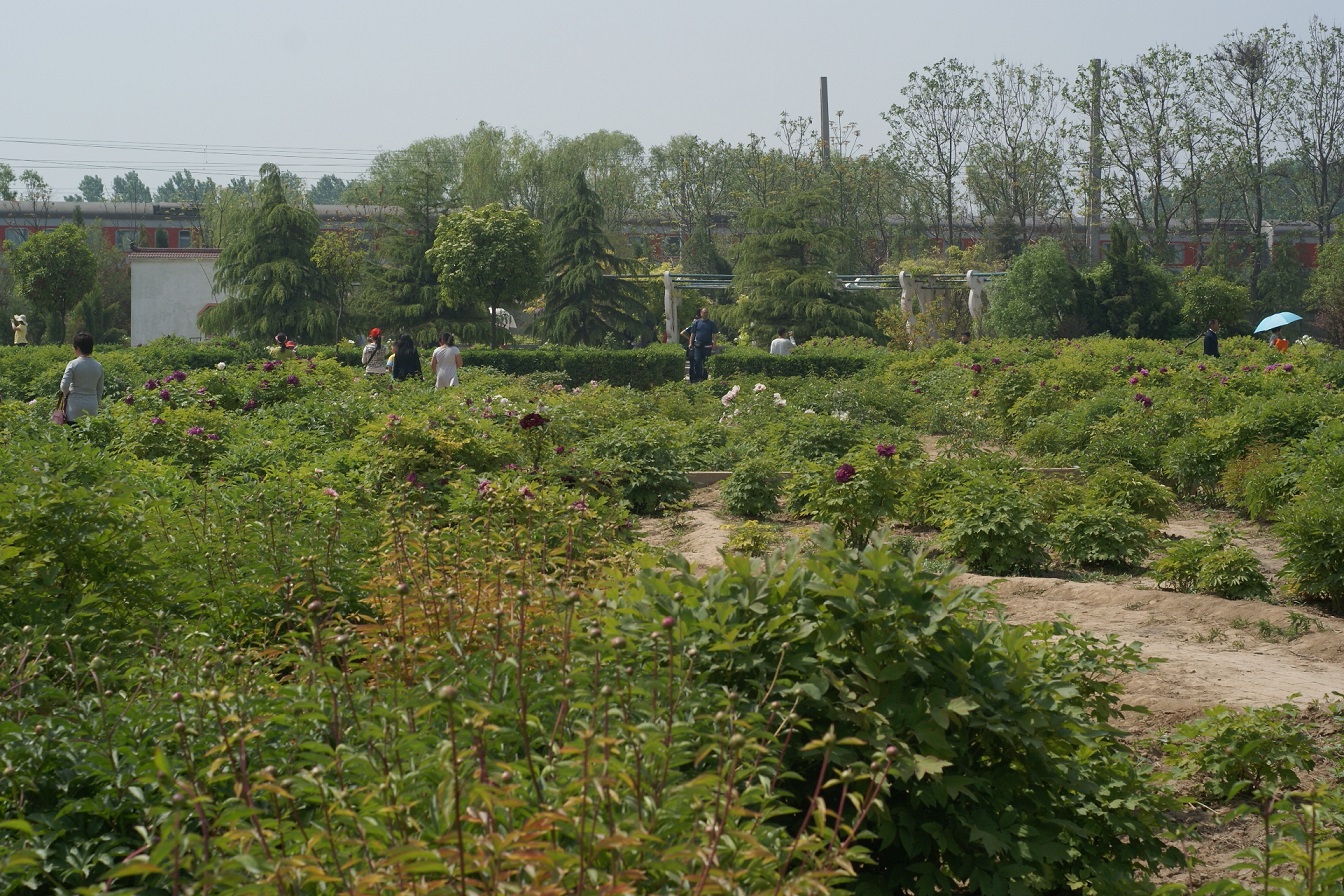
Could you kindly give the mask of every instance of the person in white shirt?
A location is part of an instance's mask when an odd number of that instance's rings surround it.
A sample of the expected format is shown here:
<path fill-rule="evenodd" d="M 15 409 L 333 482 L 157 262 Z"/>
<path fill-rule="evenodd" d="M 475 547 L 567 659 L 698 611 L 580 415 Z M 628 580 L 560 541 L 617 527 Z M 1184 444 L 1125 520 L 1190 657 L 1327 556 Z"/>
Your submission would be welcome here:
<path fill-rule="evenodd" d="M 769 351 L 771 355 L 786 356 L 790 354 L 795 345 L 792 335 L 784 328 L 778 329 L 778 337 L 772 341 Z"/>
<path fill-rule="evenodd" d="M 458 372 L 462 364 L 462 356 L 460 351 L 455 345 L 454 337 L 448 331 L 440 334 L 439 345 L 432 354 L 431 361 L 431 371 L 434 376 L 436 389 L 459 386 Z"/>

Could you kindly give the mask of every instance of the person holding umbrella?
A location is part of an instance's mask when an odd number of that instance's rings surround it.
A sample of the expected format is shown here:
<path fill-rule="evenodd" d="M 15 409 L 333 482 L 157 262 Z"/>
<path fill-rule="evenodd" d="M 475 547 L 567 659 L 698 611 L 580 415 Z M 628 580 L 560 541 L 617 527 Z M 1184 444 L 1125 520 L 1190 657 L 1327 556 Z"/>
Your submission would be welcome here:
<path fill-rule="evenodd" d="M 1280 335 L 1280 330 L 1285 326 L 1294 322 L 1302 320 L 1301 316 L 1291 312 L 1279 312 L 1264 318 L 1256 327 L 1253 333 L 1258 334 L 1267 331 L 1271 332 L 1270 341 L 1273 346 L 1281 351 L 1286 351 L 1288 344 L 1288 340 Z M 1281 348 L 1279 342 L 1283 343 Z"/>

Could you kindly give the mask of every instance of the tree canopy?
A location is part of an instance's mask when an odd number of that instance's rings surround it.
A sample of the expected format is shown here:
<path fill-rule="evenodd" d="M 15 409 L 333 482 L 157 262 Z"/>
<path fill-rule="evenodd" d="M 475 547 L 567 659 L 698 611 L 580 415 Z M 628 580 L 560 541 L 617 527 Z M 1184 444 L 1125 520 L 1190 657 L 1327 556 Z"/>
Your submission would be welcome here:
<path fill-rule="evenodd" d="M 310 210 L 290 204 L 279 168 L 269 163 L 261 167 L 255 206 L 240 213 L 238 226 L 225 237 L 216 267 L 214 287 L 224 300 L 202 313 L 199 323 L 203 331 L 216 334 L 235 333 L 263 339 L 282 331 L 314 341 L 335 337 L 336 305 L 322 290 L 322 279 L 311 255 L 320 224 Z"/>
<path fill-rule="evenodd" d="M 1077 311 L 1076 275 L 1059 242 L 1046 238 L 1027 248 L 1014 262 L 1002 282 L 993 288 L 985 321 L 995 335 L 1013 338 L 1030 337 L 1052 337 L 1057 335 L 1064 319 Z"/>
<path fill-rule="evenodd" d="M 533 330 L 544 339 L 560 343 L 599 344 L 608 336 L 623 339 L 635 338 L 652 329 L 653 322 L 646 310 L 638 290 L 628 283 L 610 276 L 633 273 L 633 264 L 617 254 L 603 228 L 604 209 L 596 193 L 590 188 L 584 174 L 575 176 L 573 194 L 569 200 L 558 208 L 545 242 L 548 278 L 543 310 L 533 324 Z"/>
<path fill-rule="evenodd" d="M 753 341 L 764 344 L 782 327 L 794 330 L 800 338 L 879 335 L 873 323 L 878 303 L 875 290 L 837 290 L 830 272 L 841 234 L 825 225 L 826 219 L 835 211 L 825 195 L 815 191 L 788 195 L 776 205 L 751 210 L 744 215 L 748 231 L 741 244 L 735 272 L 735 286 L 741 297 L 732 315 L 740 327 L 746 327 Z"/>
<path fill-rule="evenodd" d="M 66 321 L 69 313 L 95 286 L 98 265 L 83 228 L 71 223 L 66 223 L 51 231 L 36 232 L 18 247 L 10 243 L 6 257 L 17 298 L 30 304 L 42 313 L 46 321 L 46 332 L 52 334 L 57 342 L 64 342 L 66 335 Z"/>
<path fill-rule="evenodd" d="M 541 254 L 540 223 L 523 211 L 506 209 L 496 202 L 477 209 L 466 209 L 442 217 L 437 226 L 434 243 L 427 256 L 442 286 L 444 303 L 448 311 L 468 320 L 478 316 L 483 305 L 490 313 L 491 338 L 494 345 L 495 310 L 508 301 L 520 306 L 534 299 L 543 282 Z"/>

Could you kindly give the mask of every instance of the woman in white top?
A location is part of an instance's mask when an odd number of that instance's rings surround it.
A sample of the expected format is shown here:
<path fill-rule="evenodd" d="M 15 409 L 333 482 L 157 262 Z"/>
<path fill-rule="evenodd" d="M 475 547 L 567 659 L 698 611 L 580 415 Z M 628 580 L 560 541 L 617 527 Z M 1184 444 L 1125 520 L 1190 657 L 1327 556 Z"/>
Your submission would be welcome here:
<path fill-rule="evenodd" d="M 388 351 L 381 338 L 381 330 L 375 327 L 369 332 L 370 340 L 364 347 L 362 355 L 362 361 L 367 376 L 385 376 L 388 372 L 387 362 L 388 356 Z"/>
<path fill-rule="evenodd" d="M 92 416 L 98 413 L 100 400 L 104 391 L 104 377 L 102 365 L 91 357 L 94 345 L 92 335 L 80 331 L 71 341 L 77 357 L 68 363 L 61 380 L 60 390 L 65 400 L 67 422 L 73 422 L 83 416 Z"/>
<path fill-rule="evenodd" d="M 432 354 L 431 363 L 431 371 L 434 375 L 436 389 L 450 387 L 455 387 L 459 385 L 458 371 L 462 365 L 462 356 L 460 350 L 454 345 L 454 338 L 448 331 L 440 334 L 439 345 Z"/>

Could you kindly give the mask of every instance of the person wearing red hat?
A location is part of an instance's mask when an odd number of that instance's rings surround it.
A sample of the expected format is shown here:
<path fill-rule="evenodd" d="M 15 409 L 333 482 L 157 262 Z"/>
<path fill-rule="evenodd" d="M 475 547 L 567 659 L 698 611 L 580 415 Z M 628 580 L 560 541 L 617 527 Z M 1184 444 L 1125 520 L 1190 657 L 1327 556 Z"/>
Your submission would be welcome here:
<path fill-rule="evenodd" d="M 367 376 L 385 376 L 387 372 L 387 349 L 382 340 L 380 328 L 375 327 L 370 330 L 369 334 L 370 340 L 364 347 L 362 355 L 362 361 Z"/>

